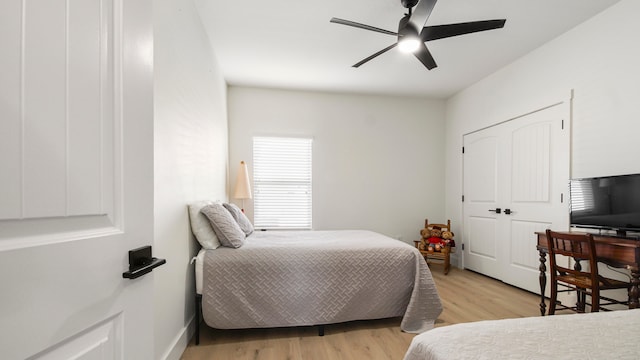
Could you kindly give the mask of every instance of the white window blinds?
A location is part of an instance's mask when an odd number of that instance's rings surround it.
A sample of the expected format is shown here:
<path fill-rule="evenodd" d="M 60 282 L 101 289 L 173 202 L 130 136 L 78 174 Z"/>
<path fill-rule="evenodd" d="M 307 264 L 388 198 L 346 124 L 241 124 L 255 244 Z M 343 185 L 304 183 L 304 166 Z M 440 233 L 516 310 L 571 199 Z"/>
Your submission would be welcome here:
<path fill-rule="evenodd" d="M 298 138 L 253 137 L 254 210 L 254 227 L 261 229 L 312 229 L 312 139 Z"/>

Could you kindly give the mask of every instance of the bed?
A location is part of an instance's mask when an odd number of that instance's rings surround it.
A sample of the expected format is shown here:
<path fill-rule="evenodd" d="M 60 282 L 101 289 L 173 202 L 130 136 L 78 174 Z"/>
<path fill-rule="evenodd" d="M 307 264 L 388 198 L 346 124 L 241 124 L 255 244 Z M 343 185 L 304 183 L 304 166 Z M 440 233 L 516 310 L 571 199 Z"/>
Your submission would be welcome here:
<path fill-rule="evenodd" d="M 245 239 L 244 244 L 238 248 L 219 247 L 215 249 L 201 250 L 196 259 L 196 288 L 201 304 L 204 321 L 210 327 L 220 329 L 256 328 L 321 325 L 358 320 L 402 317 L 401 328 L 405 332 L 418 333 L 431 329 L 442 308 L 436 288 L 426 263 L 416 248 L 405 243 L 371 231 L 342 230 L 338 231 L 255 231 Z"/>
<path fill-rule="evenodd" d="M 439 327 L 416 336 L 413 340 L 403 360 L 488 359 L 638 359 L 640 355 L 640 343 L 634 339 L 640 319 L 640 309 L 606 312 L 560 315 L 463 323 L 449 326 Z"/>

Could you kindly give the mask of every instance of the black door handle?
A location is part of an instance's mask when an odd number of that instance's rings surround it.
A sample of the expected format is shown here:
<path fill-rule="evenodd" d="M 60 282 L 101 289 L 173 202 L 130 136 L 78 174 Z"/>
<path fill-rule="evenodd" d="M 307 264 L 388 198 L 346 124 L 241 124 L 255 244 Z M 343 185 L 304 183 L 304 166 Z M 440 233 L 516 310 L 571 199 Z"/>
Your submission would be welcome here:
<path fill-rule="evenodd" d="M 489 210 L 487 211 L 494 212 L 497 214 L 500 214 L 501 212 L 501 208 L 497 208 L 494 210 Z"/>
<path fill-rule="evenodd" d="M 507 215 L 509 215 L 513 212 L 508 208 L 504 210 L 504 213 Z"/>
<path fill-rule="evenodd" d="M 122 273 L 123 278 L 131 279 L 135 279 L 146 274 L 151 272 L 153 269 L 166 263 L 166 260 L 157 258 L 151 256 L 152 252 L 151 246 L 143 246 L 129 251 L 129 271 Z"/>

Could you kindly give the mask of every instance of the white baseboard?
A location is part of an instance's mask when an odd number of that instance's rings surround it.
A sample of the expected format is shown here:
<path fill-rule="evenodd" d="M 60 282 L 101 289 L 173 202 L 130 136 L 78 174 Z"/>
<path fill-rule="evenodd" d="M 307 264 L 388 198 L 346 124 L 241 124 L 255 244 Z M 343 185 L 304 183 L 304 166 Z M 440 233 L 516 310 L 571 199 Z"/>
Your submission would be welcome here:
<path fill-rule="evenodd" d="M 190 340 L 195 333 L 194 320 L 195 317 L 192 317 L 189 321 L 187 325 L 182 329 L 176 337 L 172 344 L 167 350 L 165 354 L 158 359 L 167 360 L 179 360 L 184 352 Z"/>

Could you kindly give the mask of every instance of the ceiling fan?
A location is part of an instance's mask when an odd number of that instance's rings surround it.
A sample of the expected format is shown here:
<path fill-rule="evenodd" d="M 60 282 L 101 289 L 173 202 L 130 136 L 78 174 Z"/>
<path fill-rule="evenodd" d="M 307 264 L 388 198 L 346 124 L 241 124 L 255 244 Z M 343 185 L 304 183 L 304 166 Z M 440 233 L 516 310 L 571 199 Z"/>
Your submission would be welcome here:
<path fill-rule="evenodd" d="M 507 19 L 489 20 L 430 26 L 425 26 L 437 0 L 400 0 L 403 6 L 408 9 L 408 13 L 404 15 L 399 22 L 398 31 L 395 32 L 347 20 L 333 17 L 329 22 L 351 26 L 381 33 L 396 36 L 397 42 L 369 56 L 352 66 L 357 68 L 380 55 L 398 46 L 403 51 L 412 53 L 429 70 L 438 66 L 424 42 L 450 37 L 488 30 L 503 28 Z"/>

